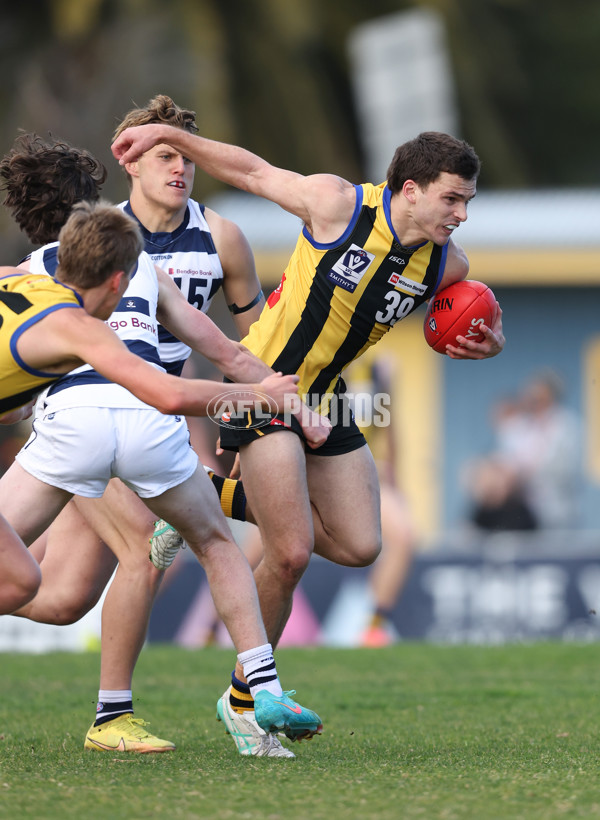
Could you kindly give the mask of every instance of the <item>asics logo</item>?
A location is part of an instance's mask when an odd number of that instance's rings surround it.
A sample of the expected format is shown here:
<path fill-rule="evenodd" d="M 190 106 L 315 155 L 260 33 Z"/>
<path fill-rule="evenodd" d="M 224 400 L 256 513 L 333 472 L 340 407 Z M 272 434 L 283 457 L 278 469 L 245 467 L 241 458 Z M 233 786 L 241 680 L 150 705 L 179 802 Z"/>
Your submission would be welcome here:
<path fill-rule="evenodd" d="M 283 706 L 293 712 L 299 715 L 302 711 L 302 707 L 301 707 L 297 705 L 293 707 L 285 703 L 283 703 L 279 701 L 275 701 L 277 704 Z"/>

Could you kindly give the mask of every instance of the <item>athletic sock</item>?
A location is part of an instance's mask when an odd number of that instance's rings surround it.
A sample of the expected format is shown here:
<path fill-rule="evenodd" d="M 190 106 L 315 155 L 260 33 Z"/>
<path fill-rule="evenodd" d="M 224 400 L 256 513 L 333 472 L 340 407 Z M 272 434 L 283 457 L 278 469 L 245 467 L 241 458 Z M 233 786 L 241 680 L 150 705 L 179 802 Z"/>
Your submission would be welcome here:
<path fill-rule="evenodd" d="M 246 521 L 246 496 L 242 481 L 223 477 L 216 474 L 211 470 L 207 470 L 208 475 L 212 482 L 218 494 L 223 512 L 226 517 L 237 520 Z"/>
<path fill-rule="evenodd" d="M 253 698 L 259 690 L 265 689 L 276 696 L 282 696 L 282 689 L 278 677 L 271 644 L 269 643 L 238 654 L 238 660 L 243 669 L 244 675 Z"/>
<path fill-rule="evenodd" d="M 111 720 L 123 714 L 129 713 L 133 714 L 132 695 L 132 690 L 99 690 L 98 698 L 96 719 L 93 726 L 98 726 Z"/>
<path fill-rule="evenodd" d="M 236 677 L 234 670 L 231 675 L 231 686 L 229 700 L 231 708 L 236 712 L 242 714 L 246 712 L 254 710 L 254 700 L 251 694 L 249 685 Z"/>

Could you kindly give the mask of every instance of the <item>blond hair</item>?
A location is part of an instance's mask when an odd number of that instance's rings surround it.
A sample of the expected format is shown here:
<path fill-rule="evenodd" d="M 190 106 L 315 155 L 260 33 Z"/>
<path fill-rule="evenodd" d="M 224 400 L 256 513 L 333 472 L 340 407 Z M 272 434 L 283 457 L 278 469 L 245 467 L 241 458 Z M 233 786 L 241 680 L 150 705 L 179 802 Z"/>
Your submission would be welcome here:
<path fill-rule="evenodd" d="M 137 107 L 129 111 L 115 130 L 113 141 L 127 128 L 147 124 L 167 124 L 195 134 L 198 130 L 195 120 L 196 112 L 180 108 L 168 95 L 157 95 L 149 101 L 145 107 Z"/>
<path fill-rule="evenodd" d="M 117 127 L 113 136 L 113 142 L 126 128 L 149 124 L 166 124 L 195 134 L 198 130 L 195 120 L 196 115 L 194 111 L 183 109 L 176 105 L 168 95 L 157 95 L 149 101 L 145 107 L 130 110 Z M 132 178 L 124 165 L 123 170 L 126 174 L 129 187 L 132 187 Z"/>

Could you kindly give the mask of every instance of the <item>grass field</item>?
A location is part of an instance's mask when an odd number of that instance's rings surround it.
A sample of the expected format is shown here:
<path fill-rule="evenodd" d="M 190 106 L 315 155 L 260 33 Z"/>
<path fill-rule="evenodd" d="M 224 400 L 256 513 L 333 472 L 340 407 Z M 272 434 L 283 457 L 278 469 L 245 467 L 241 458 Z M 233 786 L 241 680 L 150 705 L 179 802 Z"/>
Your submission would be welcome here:
<path fill-rule="evenodd" d="M 215 718 L 215 701 L 226 686 L 234 654 L 224 649 L 189 651 L 170 647 L 146 648 L 137 666 L 134 694 L 137 715 L 152 722 L 151 730 L 177 743 L 176 753 L 160 755 L 83 753 L 83 738 L 94 714 L 99 656 L 92 654 L 0 655 L 0 818 L 67 818 L 198 818 L 264 820 L 396 820 L 400 818 L 540 819 L 600 817 L 600 714 L 599 689 L 600 645 L 539 644 L 509 647 L 440 647 L 413 643 L 380 650 L 287 649 L 277 653 L 283 685 L 297 688 L 299 701 L 318 710 L 325 723 L 324 735 L 295 746 L 296 760 L 241 758 Z"/>

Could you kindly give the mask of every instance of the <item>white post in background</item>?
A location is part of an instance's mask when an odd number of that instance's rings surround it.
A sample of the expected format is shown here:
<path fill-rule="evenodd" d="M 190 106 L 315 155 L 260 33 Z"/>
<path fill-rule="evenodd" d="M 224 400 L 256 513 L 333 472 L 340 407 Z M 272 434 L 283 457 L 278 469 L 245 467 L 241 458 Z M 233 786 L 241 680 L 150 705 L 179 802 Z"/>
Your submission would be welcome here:
<path fill-rule="evenodd" d="M 356 27 L 349 38 L 348 49 L 359 129 L 365 153 L 367 177 L 376 184 L 385 180 L 387 170 L 397 146 L 426 130 L 442 131 L 459 137 L 454 94 L 454 85 L 443 20 L 438 13 L 430 9 L 416 9 L 375 19 Z"/>

